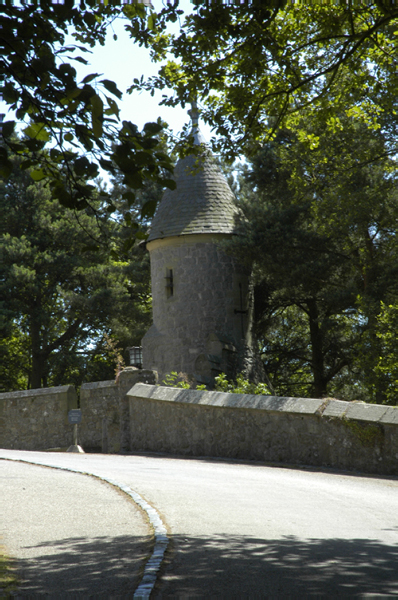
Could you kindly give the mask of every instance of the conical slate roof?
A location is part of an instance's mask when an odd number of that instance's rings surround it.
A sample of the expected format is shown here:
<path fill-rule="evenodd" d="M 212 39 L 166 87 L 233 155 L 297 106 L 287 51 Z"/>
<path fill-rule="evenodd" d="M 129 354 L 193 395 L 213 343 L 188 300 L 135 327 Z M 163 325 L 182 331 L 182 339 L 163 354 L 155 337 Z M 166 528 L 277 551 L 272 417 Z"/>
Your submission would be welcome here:
<path fill-rule="evenodd" d="M 195 134 L 195 141 L 202 146 L 204 152 L 199 156 L 191 155 L 179 160 L 174 170 L 174 176 L 177 186 L 175 190 L 166 190 L 155 214 L 148 240 L 149 242 L 158 239 L 167 237 L 208 233 L 217 233 L 230 234 L 234 232 L 235 221 L 234 217 L 239 212 L 234 202 L 234 196 L 225 178 L 212 155 L 204 143 L 203 137 L 198 130 Z"/>

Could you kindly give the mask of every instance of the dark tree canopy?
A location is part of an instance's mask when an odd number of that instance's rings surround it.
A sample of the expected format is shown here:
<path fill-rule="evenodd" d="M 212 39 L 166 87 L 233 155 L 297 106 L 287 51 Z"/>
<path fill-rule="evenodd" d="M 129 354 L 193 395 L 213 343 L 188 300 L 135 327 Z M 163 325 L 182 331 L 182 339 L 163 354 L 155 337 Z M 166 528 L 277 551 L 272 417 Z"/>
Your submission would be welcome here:
<path fill-rule="evenodd" d="M 398 252 L 397 235 L 398 201 L 396 157 L 390 157 L 386 147 L 388 141 L 381 130 L 374 131 L 371 126 L 359 126 L 355 119 L 342 116 L 332 135 L 310 116 L 302 116 L 297 128 L 280 131 L 275 141 L 265 146 L 247 168 L 239 196 L 245 218 L 238 223 L 238 234 L 229 247 L 242 259 L 254 265 L 256 288 L 256 332 L 262 344 L 265 364 L 274 387 L 281 394 L 322 396 L 331 393 L 382 402 L 390 396 L 379 363 L 385 353 L 379 332 L 381 304 L 396 304 L 398 300 Z M 304 130 L 309 135 L 300 137 Z"/>
<path fill-rule="evenodd" d="M 149 281 L 149 260 L 142 248 L 125 249 L 126 228 L 116 214 L 110 216 L 98 197 L 94 203 L 95 212 L 89 208 L 79 211 L 63 207 L 42 182 L 33 183 L 28 171 L 15 171 L 6 181 L 0 179 L 0 208 L 3 216 L 0 227 L 0 250 L 2 258 L 0 273 L 0 330 L 2 340 L 0 344 L 0 386 L 3 392 L 14 389 L 71 383 L 79 385 L 84 381 L 110 379 L 114 374 L 114 357 L 109 355 L 110 348 L 107 339 L 118 341 L 123 359 L 128 360 L 124 351 L 127 346 L 138 345 L 150 322 L 151 307 Z M 98 237 L 103 242 L 97 245 Z"/>

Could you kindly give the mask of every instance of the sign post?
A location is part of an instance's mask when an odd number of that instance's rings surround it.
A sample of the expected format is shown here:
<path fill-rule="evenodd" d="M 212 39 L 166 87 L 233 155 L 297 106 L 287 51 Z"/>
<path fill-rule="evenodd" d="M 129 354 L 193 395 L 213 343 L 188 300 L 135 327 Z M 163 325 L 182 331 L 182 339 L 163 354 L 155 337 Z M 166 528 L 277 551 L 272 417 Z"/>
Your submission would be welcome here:
<path fill-rule="evenodd" d="M 73 445 L 68 448 L 66 452 L 71 452 L 84 453 L 84 450 L 78 444 L 78 425 L 82 419 L 82 414 L 80 409 L 73 409 L 68 412 L 68 419 L 69 423 L 73 425 Z"/>

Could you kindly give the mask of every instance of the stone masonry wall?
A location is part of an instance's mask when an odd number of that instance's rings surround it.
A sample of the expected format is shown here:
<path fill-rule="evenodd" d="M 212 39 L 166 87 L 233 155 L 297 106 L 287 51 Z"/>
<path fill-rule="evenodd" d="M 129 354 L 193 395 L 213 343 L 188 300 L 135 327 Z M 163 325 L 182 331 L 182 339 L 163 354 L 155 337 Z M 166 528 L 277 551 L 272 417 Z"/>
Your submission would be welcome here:
<path fill-rule="evenodd" d="M 247 274 L 241 270 L 232 258 L 224 253 L 216 242 L 189 242 L 190 235 L 175 239 L 175 244 L 161 245 L 150 250 L 153 303 L 153 324 L 142 340 L 144 368 L 158 370 L 160 382 L 171 371 L 183 372 L 196 377 L 198 381 L 211 382 L 211 371 L 212 365 L 208 360 L 208 356 L 221 361 L 223 348 L 242 353 L 246 343 L 250 344 L 250 314 L 235 312 L 242 310 L 246 311 L 249 307 L 249 284 Z M 166 277 L 170 268 L 173 272 L 173 295 L 167 297 Z M 228 369 L 227 365 L 219 366 L 219 371 Z"/>
<path fill-rule="evenodd" d="M 198 456 L 211 456 L 329 467 L 398 476 L 398 407 L 392 407 L 328 399 L 324 400 L 243 395 L 179 389 L 156 386 L 156 373 L 129 368 L 121 373 L 117 385 L 114 381 L 85 384 L 81 391 L 82 422 L 79 426 L 79 442 L 85 449 L 106 452 L 149 451 Z M 72 385 L 60 387 L 0 394 L 0 447 L 25 450 L 44 450 L 52 448 L 66 448 L 73 443 L 73 429 L 67 418 L 68 410 L 77 407 L 77 395 Z M 129 419 L 125 414 L 129 406 Z"/>
<path fill-rule="evenodd" d="M 77 407 L 77 396 L 74 387 L 68 386 L 4 393 L 0 394 L 0 447 L 9 449 L 40 450 L 58 447 L 67 447 L 73 443 L 73 428 L 68 422 L 67 414 L 69 410 Z"/>
<path fill-rule="evenodd" d="M 350 403 L 331 399 L 327 400 L 255 396 L 186 390 L 137 384 L 128 394 L 130 402 L 131 450 L 162 452 L 198 456 L 210 456 L 329 467 L 381 474 L 398 475 L 398 408 L 360 403 Z"/>
<path fill-rule="evenodd" d="M 78 406 L 77 395 L 74 386 L 62 386 L 60 387 L 20 391 L 0 394 L 0 448 L 28 450 L 45 450 L 53 448 L 65 449 L 73 444 L 73 427 L 68 421 L 68 411 Z M 78 442 L 85 451 L 108 452 L 115 453 L 129 451 L 130 429 L 128 401 L 126 397 L 127 391 L 139 381 L 150 384 L 157 383 L 156 373 L 127 366 L 119 375 L 118 382 L 106 381 L 83 384 L 80 393 L 80 407 L 82 411 L 82 421 L 78 428 Z"/>
<path fill-rule="evenodd" d="M 78 443 L 82 446 L 85 451 L 98 452 L 112 452 L 117 453 L 120 448 L 120 428 L 119 397 L 117 385 L 114 380 L 95 382 L 83 384 L 80 389 L 80 407 L 82 411 L 82 421 L 78 429 Z"/>
<path fill-rule="evenodd" d="M 82 421 L 79 427 L 79 443 L 85 451 L 112 453 L 125 452 L 129 451 L 129 441 L 130 437 L 128 407 L 126 393 L 139 381 L 151 384 L 156 384 L 156 374 L 151 371 L 140 370 L 132 367 L 128 367 L 119 374 L 117 384 L 114 380 L 82 384 L 80 391 L 80 405 L 82 412 Z"/>

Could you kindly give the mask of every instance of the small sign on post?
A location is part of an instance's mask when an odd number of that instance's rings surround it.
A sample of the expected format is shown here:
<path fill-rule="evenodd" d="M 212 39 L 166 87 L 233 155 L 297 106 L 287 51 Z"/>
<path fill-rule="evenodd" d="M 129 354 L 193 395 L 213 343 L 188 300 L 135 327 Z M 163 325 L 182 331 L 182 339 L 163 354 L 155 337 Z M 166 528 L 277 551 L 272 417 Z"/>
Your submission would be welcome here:
<path fill-rule="evenodd" d="M 68 413 L 68 420 L 70 424 L 77 424 L 81 423 L 82 417 L 81 409 L 70 409 Z"/>
<path fill-rule="evenodd" d="M 82 413 L 80 409 L 71 409 L 68 413 L 68 419 L 69 423 L 73 425 L 74 429 L 73 434 L 73 445 L 68 448 L 67 451 L 68 452 L 84 453 L 84 450 L 78 444 L 77 438 L 78 430 L 78 425 L 82 420 Z"/>

